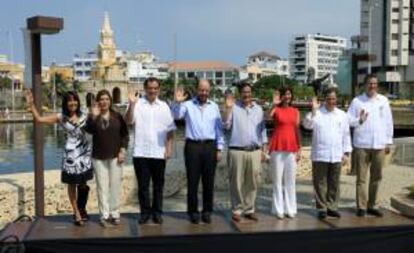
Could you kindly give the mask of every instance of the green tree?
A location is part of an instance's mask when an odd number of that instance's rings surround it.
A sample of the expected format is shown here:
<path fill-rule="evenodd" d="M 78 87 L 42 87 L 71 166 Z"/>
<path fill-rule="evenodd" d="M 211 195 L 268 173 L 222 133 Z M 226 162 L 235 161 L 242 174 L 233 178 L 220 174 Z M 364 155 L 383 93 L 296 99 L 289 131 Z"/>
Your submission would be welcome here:
<path fill-rule="evenodd" d="M 0 77 L 0 89 L 11 89 L 12 85 L 12 80 L 8 77 Z"/>
<path fill-rule="evenodd" d="M 160 98 L 161 98 L 168 101 L 172 101 L 174 98 L 174 79 L 170 78 L 169 78 L 165 80 L 161 80 L 161 85 Z M 178 86 L 182 86 L 189 96 L 193 95 L 195 91 L 196 81 L 195 79 L 180 79 L 178 82 Z"/>
<path fill-rule="evenodd" d="M 294 87 L 301 86 L 298 82 L 292 79 L 285 77 L 277 75 L 273 75 L 271 76 L 267 76 L 262 78 L 254 84 L 254 96 L 259 99 L 267 101 L 271 101 L 273 96 L 273 92 L 277 89 L 283 88 L 281 87 L 284 86 Z M 295 95 L 297 98 L 296 94 Z"/>

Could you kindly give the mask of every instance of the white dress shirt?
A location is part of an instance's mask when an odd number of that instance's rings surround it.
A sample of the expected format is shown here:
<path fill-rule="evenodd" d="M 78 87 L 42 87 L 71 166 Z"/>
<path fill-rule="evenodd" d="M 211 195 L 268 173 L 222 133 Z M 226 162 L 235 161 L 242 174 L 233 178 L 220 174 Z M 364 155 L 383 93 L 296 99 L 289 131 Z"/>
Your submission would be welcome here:
<path fill-rule="evenodd" d="M 308 129 L 313 129 L 312 141 L 311 160 L 313 161 L 335 163 L 341 162 L 343 155 L 352 151 L 349 121 L 347 114 L 343 111 L 337 108 L 332 111 L 328 111 L 324 105 L 313 115 L 310 112 L 306 117 L 304 123 Z"/>
<path fill-rule="evenodd" d="M 158 99 L 158 97 L 152 104 L 145 98 L 140 98 L 135 105 L 133 113 L 133 121 L 135 130 L 134 143 L 134 148 L 133 157 L 139 157 L 160 159 L 164 159 L 167 134 L 168 132 L 176 129 L 176 127 L 169 107 L 165 102 Z"/>
<path fill-rule="evenodd" d="M 348 114 L 351 119 L 351 126 L 355 127 L 354 131 L 353 142 L 354 147 L 368 149 L 384 149 L 388 145 L 392 144 L 393 140 L 393 122 L 391 109 L 388 100 L 385 96 L 378 94 L 371 98 L 369 98 L 365 93 L 358 96 L 352 100 L 348 110 Z M 366 121 L 359 125 L 359 115 L 361 110 L 365 110 L 368 114 Z"/>

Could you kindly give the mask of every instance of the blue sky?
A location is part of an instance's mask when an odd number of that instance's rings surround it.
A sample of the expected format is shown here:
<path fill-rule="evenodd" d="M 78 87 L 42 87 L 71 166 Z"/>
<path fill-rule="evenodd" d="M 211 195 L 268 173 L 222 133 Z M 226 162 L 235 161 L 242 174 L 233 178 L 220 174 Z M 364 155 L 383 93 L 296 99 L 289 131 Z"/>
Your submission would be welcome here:
<path fill-rule="evenodd" d="M 309 33 L 319 33 L 338 35 L 348 38 L 359 33 L 359 0 L 254 0 L 112 0 L 2 0 L 0 11 L 0 54 L 9 54 L 10 48 L 7 32 L 10 31 L 13 43 L 14 61 L 24 62 L 23 42 L 20 28 L 25 26 L 26 17 L 40 15 L 64 17 L 65 27 L 61 34 L 43 37 L 43 63 L 57 62 L 70 63 L 74 54 L 81 53 L 95 49 L 99 39 L 99 32 L 103 19 L 104 11 L 109 11 L 117 48 L 134 51 L 150 50 L 163 59 L 173 59 L 173 37 L 177 33 L 177 60 L 223 60 L 242 65 L 249 54 L 262 50 L 266 50 L 284 57 L 288 57 L 288 44 L 294 34 Z"/>

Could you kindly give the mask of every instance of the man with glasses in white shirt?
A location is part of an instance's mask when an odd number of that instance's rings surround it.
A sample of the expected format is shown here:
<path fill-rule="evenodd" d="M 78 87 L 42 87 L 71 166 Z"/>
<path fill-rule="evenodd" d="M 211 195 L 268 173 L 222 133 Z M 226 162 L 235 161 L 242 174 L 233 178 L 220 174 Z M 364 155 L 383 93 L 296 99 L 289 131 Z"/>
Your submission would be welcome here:
<path fill-rule="evenodd" d="M 390 146 L 393 141 L 393 123 L 392 114 L 388 99 L 384 96 L 378 93 L 378 78 L 371 74 L 366 76 L 365 81 L 365 92 L 353 99 L 348 110 L 348 114 L 351 120 L 350 125 L 354 127 L 353 144 L 355 151 L 355 162 L 357 178 L 356 185 L 357 216 L 364 217 L 367 213 L 377 217 L 382 217 L 383 213 L 378 208 L 377 204 L 380 184 L 382 177 L 382 172 L 384 164 L 385 156 L 390 153 Z M 368 170 L 370 174 L 370 178 L 368 180 Z M 367 183 L 368 185 L 368 195 L 367 192 Z"/>
<path fill-rule="evenodd" d="M 317 98 L 315 97 L 312 104 L 312 113 L 307 115 L 304 122 L 306 128 L 313 129 L 311 158 L 312 162 L 312 176 L 315 193 L 316 206 L 318 210 L 318 219 L 324 219 L 328 217 L 340 218 L 341 216 L 338 210 L 338 206 L 340 191 L 341 162 L 345 165 L 349 160 L 349 154 L 352 150 L 349 123 L 348 117 L 345 112 L 336 107 L 337 97 L 337 92 L 335 88 L 329 88 L 325 93 L 325 102 L 323 106 L 320 106 Z"/>
<path fill-rule="evenodd" d="M 144 83 L 145 97 L 137 99 L 134 91 L 130 92 L 129 97 L 129 107 L 125 116 L 126 124 L 134 124 L 135 129 L 134 134 L 134 145 L 133 162 L 138 184 L 138 196 L 141 212 L 139 223 L 144 224 L 148 222 L 152 214 L 152 219 L 155 224 L 162 224 L 162 202 L 166 161 L 171 157 L 173 131 L 176 127 L 169 107 L 165 102 L 158 99 L 160 87 L 160 82 L 157 78 L 149 77 Z M 153 197 L 151 205 L 149 186 L 152 179 L 152 193 Z"/>

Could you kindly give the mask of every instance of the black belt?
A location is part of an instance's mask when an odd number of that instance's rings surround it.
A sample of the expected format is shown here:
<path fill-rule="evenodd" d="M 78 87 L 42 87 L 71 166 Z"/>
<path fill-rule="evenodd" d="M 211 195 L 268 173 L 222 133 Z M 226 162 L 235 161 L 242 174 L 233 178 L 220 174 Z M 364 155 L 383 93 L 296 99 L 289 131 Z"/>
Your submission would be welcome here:
<path fill-rule="evenodd" d="M 215 143 L 215 140 L 208 139 L 202 140 L 198 140 L 186 139 L 186 142 L 200 144 L 208 144 Z"/>
<path fill-rule="evenodd" d="M 230 150 L 248 151 L 251 152 L 255 151 L 260 150 L 260 147 L 258 146 L 246 146 L 244 147 L 229 147 Z"/>

